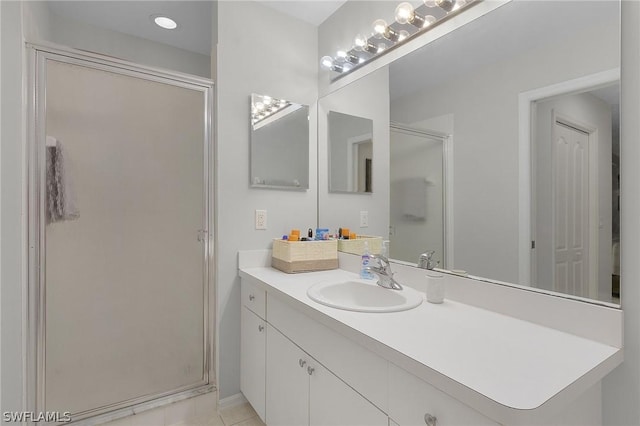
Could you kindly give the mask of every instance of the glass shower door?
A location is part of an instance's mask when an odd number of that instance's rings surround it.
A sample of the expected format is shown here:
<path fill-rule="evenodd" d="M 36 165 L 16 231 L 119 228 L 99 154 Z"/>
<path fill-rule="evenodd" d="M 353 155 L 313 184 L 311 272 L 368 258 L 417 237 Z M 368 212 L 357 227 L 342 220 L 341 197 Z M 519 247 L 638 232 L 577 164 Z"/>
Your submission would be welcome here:
<path fill-rule="evenodd" d="M 38 61 L 44 103 L 44 133 L 38 140 L 40 176 L 43 181 L 40 210 L 41 262 L 44 268 L 40 278 L 44 339 L 41 353 L 43 400 L 38 402 L 46 411 L 70 411 L 74 419 L 208 384 L 207 315 L 207 225 L 208 88 L 124 69 L 43 54 Z"/>

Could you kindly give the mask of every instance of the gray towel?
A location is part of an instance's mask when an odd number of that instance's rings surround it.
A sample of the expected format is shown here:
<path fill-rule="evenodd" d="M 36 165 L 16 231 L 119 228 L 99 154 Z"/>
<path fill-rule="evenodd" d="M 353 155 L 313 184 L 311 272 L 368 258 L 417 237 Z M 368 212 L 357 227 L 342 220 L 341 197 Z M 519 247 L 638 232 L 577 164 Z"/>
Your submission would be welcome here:
<path fill-rule="evenodd" d="M 402 212 L 405 219 L 412 221 L 422 221 L 426 220 L 427 212 L 427 182 L 424 177 L 418 177 L 414 178 L 409 178 L 401 180 L 401 200 Z"/>
<path fill-rule="evenodd" d="M 64 151 L 61 143 L 48 136 L 47 138 L 46 157 L 46 186 L 47 192 L 46 207 L 47 223 L 52 223 L 67 220 L 73 220 L 79 218 L 79 211 L 76 204 L 74 187 L 70 174 L 68 160 L 65 160 Z"/>

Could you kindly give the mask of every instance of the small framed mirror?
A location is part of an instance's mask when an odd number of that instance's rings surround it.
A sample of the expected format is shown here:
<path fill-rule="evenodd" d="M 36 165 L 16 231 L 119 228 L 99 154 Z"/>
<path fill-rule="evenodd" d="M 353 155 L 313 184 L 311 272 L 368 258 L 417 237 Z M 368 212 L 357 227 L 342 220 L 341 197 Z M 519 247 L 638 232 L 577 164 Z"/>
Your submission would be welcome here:
<path fill-rule="evenodd" d="M 309 106 L 296 103 L 287 100 L 266 95 L 251 94 L 250 126 L 250 186 L 254 188 L 263 188 L 297 190 L 309 190 Z"/>
<path fill-rule="evenodd" d="M 329 192 L 368 193 L 373 193 L 372 182 L 373 172 L 372 168 L 373 160 L 373 120 L 342 113 L 331 111 L 328 113 L 329 157 Z"/>

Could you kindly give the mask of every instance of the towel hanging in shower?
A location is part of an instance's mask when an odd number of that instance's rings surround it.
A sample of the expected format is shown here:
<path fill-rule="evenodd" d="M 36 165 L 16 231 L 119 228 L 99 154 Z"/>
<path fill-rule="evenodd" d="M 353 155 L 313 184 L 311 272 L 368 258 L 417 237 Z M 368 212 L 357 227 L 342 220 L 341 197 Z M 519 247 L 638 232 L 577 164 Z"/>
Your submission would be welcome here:
<path fill-rule="evenodd" d="M 46 222 L 50 223 L 67 220 L 73 220 L 79 218 L 79 211 L 76 202 L 74 189 L 68 162 L 65 158 L 63 147 L 61 142 L 50 136 L 47 136 L 46 147 Z"/>

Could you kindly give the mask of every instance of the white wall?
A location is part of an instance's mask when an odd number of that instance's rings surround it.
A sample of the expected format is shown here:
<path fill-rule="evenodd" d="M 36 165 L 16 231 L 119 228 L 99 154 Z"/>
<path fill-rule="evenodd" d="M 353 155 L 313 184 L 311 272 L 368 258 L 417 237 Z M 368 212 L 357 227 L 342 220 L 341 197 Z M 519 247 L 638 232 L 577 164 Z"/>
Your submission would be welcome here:
<path fill-rule="evenodd" d="M 107 55 L 145 65 L 167 69 L 210 78 L 211 74 L 211 64 L 209 56 L 204 55 L 134 36 L 91 25 L 50 12 L 45 1 L 27 1 L 24 8 L 25 20 L 24 34 L 26 39 L 33 42 L 42 41 L 47 41 L 66 46 L 101 54 Z"/>
<path fill-rule="evenodd" d="M 417 93 L 395 100 L 391 107 L 391 120 L 409 123 L 449 114 L 454 116 L 453 142 L 454 186 L 453 210 L 455 231 L 454 240 L 454 264 L 449 267 L 466 270 L 476 275 L 511 282 L 518 282 L 518 106 L 518 93 L 608 69 L 616 68 L 619 64 L 619 53 L 609 47 L 617 45 L 618 32 L 613 27 L 587 27 L 584 33 L 531 52 L 527 51 L 518 56 L 474 70 L 473 75 L 447 81 L 424 93 Z M 551 64 L 560 62 L 564 65 L 543 67 L 541 72 L 540 63 Z M 566 61 L 566 52 L 572 52 L 571 61 Z"/>
<path fill-rule="evenodd" d="M 240 288 L 237 273 L 237 252 L 241 249 L 270 248 L 272 238 L 280 236 L 292 228 L 304 229 L 315 227 L 317 219 L 316 138 L 317 60 L 317 31 L 314 26 L 294 19 L 258 3 L 241 1 L 218 2 L 217 89 L 217 195 L 217 248 L 216 263 L 217 285 L 217 369 L 220 398 L 228 397 L 240 392 Z M 249 189 L 249 97 L 250 93 L 264 93 L 310 105 L 310 190 L 301 192 Z M 254 230 L 254 209 L 265 209 L 268 213 L 268 231 Z"/>
<path fill-rule="evenodd" d="M 591 296 L 603 301 L 611 302 L 612 244 L 612 173 L 612 146 L 611 109 L 609 105 L 600 99 L 588 93 L 562 96 L 537 103 L 536 119 L 537 123 L 535 146 L 532 150 L 536 157 L 535 163 L 536 189 L 536 211 L 533 219 L 537 221 L 535 240 L 537 256 L 537 287 L 552 290 L 554 267 L 553 263 L 554 243 L 552 239 L 553 207 L 552 174 L 552 151 L 553 113 L 560 114 L 574 120 L 594 126 L 597 130 L 597 156 L 598 200 L 593 200 L 597 203 L 598 217 L 589 217 L 589 227 L 598 226 L 598 246 L 592 246 L 597 249 L 598 271 L 598 294 Z M 595 142 L 591 137 L 590 143 Z"/>
<path fill-rule="evenodd" d="M 621 156 L 621 301 L 624 312 L 624 342 L 625 362 L 603 380 L 603 417 L 605 425 L 627 426 L 640 424 L 640 335 L 640 264 L 637 260 L 640 255 L 640 188 L 640 146 L 637 142 L 640 138 L 640 61 L 640 3 L 632 0 L 623 0 L 621 13 L 622 19 L 621 92 Z"/>
<path fill-rule="evenodd" d="M 386 238 L 388 234 L 389 216 L 389 125 L 388 70 L 384 68 L 368 75 L 320 99 L 318 109 L 318 177 L 319 209 L 318 220 L 320 226 L 334 230 L 340 227 L 346 227 L 358 234 L 377 235 Z M 327 120 L 330 110 L 373 120 L 373 164 L 372 193 L 330 193 L 328 183 L 329 176 L 328 151 L 328 125 Z M 360 211 L 368 211 L 369 223 L 368 228 L 360 228 Z"/>
<path fill-rule="evenodd" d="M 2 20 L 0 24 L 2 61 L 1 66 L 1 100 L 2 126 L 0 130 L 0 193 L 2 209 L 0 228 L 2 237 L 0 241 L 1 261 L 0 289 L 2 306 L 0 306 L 1 324 L 0 338 L 2 343 L 1 366 L 2 376 L 0 385 L 2 397 L 0 403 L 2 411 L 22 410 L 23 376 L 23 364 L 22 339 L 23 325 L 22 318 L 23 296 L 23 253 L 24 245 L 22 219 L 23 221 L 23 138 L 22 75 L 23 69 L 22 32 L 22 4 L 18 2 L 0 2 Z"/>

